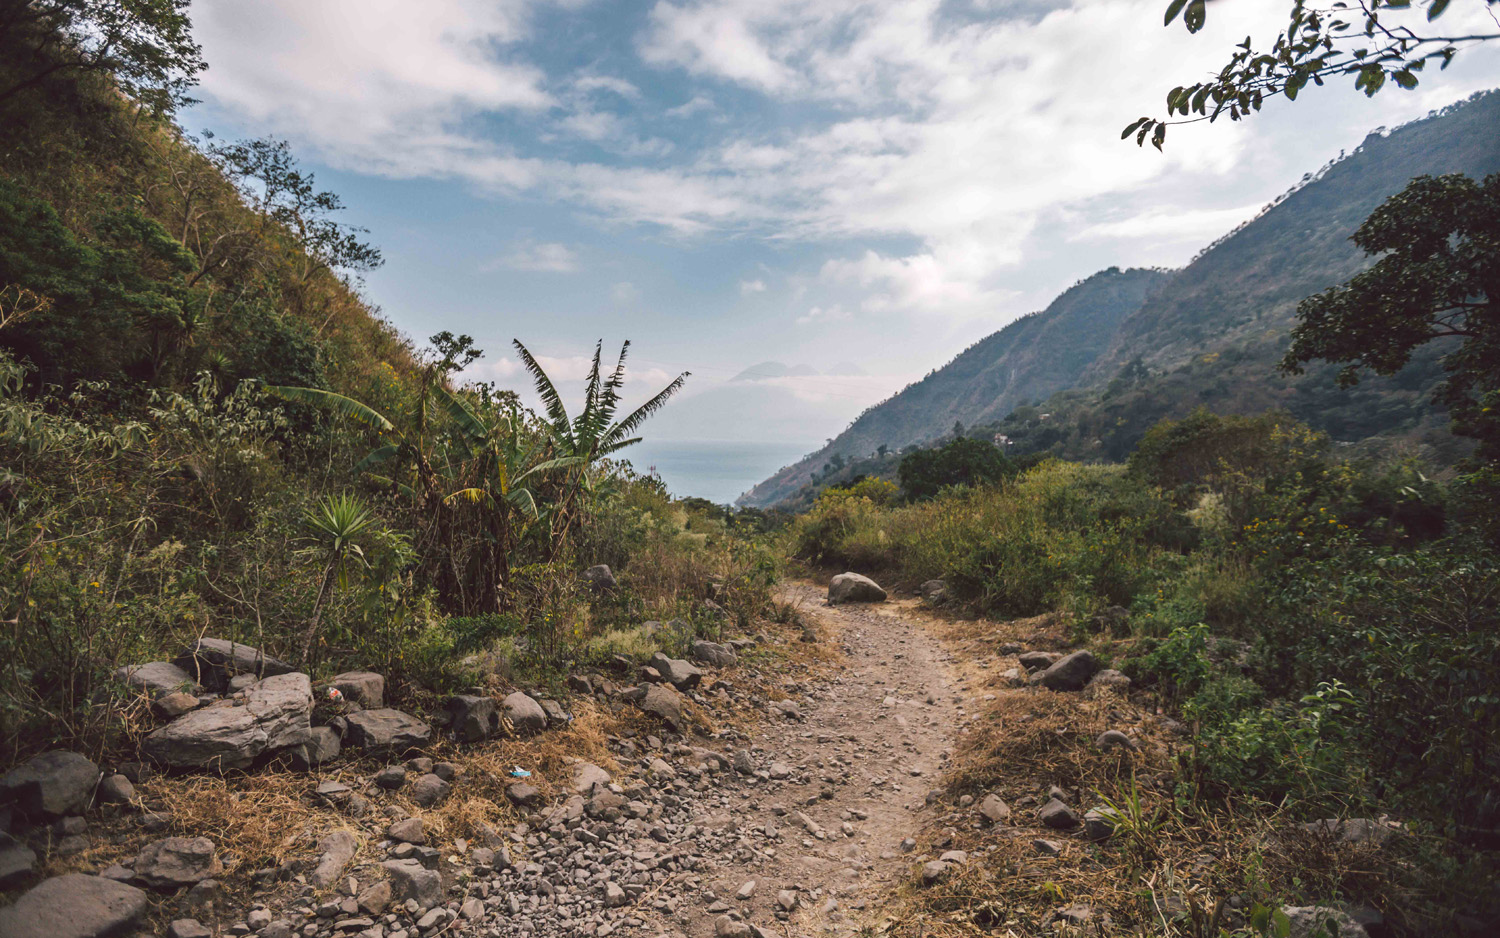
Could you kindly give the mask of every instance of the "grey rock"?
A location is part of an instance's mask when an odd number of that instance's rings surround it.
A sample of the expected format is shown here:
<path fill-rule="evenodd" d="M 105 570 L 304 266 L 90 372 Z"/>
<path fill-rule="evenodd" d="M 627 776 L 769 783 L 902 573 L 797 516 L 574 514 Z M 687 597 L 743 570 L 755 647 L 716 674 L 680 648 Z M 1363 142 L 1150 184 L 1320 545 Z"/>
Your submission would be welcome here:
<path fill-rule="evenodd" d="M 319 845 L 320 855 L 315 868 L 309 876 L 309 883 L 320 889 L 326 889 L 337 881 L 344 869 L 354 857 L 358 844 L 354 834 L 346 830 L 337 830 L 325 836 Z"/>
<path fill-rule="evenodd" d="M 392 898 L 392 888 L 390 882 L 383 880 L 367 886 L 359 892 L 356 898 L 356 904 L 359 911 L 369 915 L 378 915 L 384 912 Z"/>
<path fill-rule="evenodd" d="M 373 781 L 378 787 L 388 790 L 396 790 L 404 786 L 407 776 L 407 771 L 405 767 L 397 765 L 384 768 L 374 776 Z"/>
<path fill-rule="evenodd" d="M 116 774 L 104 778 L 100 783 L 95 797 L 100 803 L 109 804 L 128 804 L 136 800 L 136 791 L 134 786 L 127 777 L 122 774 Z"/>
<path fill-rule="evenodd" d="M 437 871 L 428 869 L 415 859 L 384 861 L 381 865 L 388 875 L 392 889 L 392 898 L 399 902 L 414 901 L 418 907 L 430 907 L 439 904 L 443 897 L 441 877 Z"/>
<path fill-rule="evenodd" d="M 581 763 L 574 767 L 572 784 L 573 790 L 581 794 L 591 794 L 596 787 L 607 786 L 611 780 L 610 773 L 596 765 L 588 763 Z"/>
<path fill-rule="evenodd" d="M 446 701 L 445 708 L 449 716 L 449 727 L 456 739 L 465 742 L 477 742 L 494 736 L 500 732 L 501 722 L 498 703 L 494 697 L 485 695 L 455 695 Z"/>
<path fill-rule="evenodd" d="M 732 649 L 724 645 L 703 640 L 696 640 L 691 644 L 690 653 L 692 658 L 715 667 L 731 667 L 738 663 L 737 655 Z"/>
<path fill-rule="evenodd" d="M 33 872 L 37 858 L 35 852 L 6 833 L 0 833 L 0 889 L 8 889 L 20 882 Z"/>
<path fill-rule="evenodd" d="M 137 856 L 134 866 L 134 879 L 141 884 L 154 888 L 173 889 L 194 884 L 213 877 L 222 870 L 213 842 L 206 838 L 170 837 L 147 845 Z"/>
<path fill-rule="evenodd" d="M 1039 838 L 1032 841 L 1032 845 L 1034 849 L 1039 855 L 1051 857 L 1056 857 L 1061 855 L 1062 851 L 1062 846 L 1054 841 Z"/>
<path fill-rule="evenodd" d="M 1102 733 L 1095 741 L 1095 747 L 1101 750 L 1109 750 L 1115 748 L 1121 748 L 1132 750 L 1138 748 L 1134 741 L 1123 732 L 1116 730 L 1109 730 Z"/>
<path fill-rule="evenodd" d="M 0 934 L 8 938 L 108 938 L 122 933 L 141 922 L 147 908 L 147 896 L 143 891 L 130 885 L 99 877 L 74 873 L 48 879 L 24 894 L 11 906 L 0 910 Z"/>
<path fill-rule="evenodd" d="M 81 754 L 60 750 L 52 750 L 32 757 L 0 778 L 0 805 L 10 805 L 20 813 L 35 819 L 43 819 L 83 813 L 90 805 L 100 774 L 97 765 Z"/>
<path fill-rule="evenodd" d="M 144 742 L 143 751 L 153 759 L 174 767 L 245 768 L 263 753 L 308 743 L 311 738 L 310 716 L 312 704 L 311 685 L 307 675 L 300 673 L 284 673 L 259 681 L 244 692 L 242 701 L 196 710 L 153 732 Z"/>
<path fill-rule="evenodd" d="M 546 716 L 549 726 L 554 727 L 564 726 L 571 721 L 572 717 L 557 701 L 547 698 L 542 698 L 537 701 Z"/>
<path fill-rule="evenodd" d="M 331 687 L 338 689 L 345 699 L 368 709 L 377 709 L 383 707 L 383 697 L 385 682 L 382 675 L 366 671 L 350 671 L 335 676 L 331 682 Z"/>
<path fill-rule="evenodd" d="M 887 598 L 887 592 L 871 579 L 857 573 L 847 572 L 832 577 L 828 591 L 827 600 L 829 605 L 836 605 L 853 602 L 868 602 L 873 603 L 884 602 Z"/>
<path fill-rule="evenodd" d="M 654 668 L 669 682 L 679 690 L 686 690 L 698 686 L 703 676 L 703 672 L 685 660 L 670 658 L 658 651 L 650 659 L 649 666 Z"/>
<path fill-rule="evenodd" d="M 212 938 L 213 932 L 197 920 L 190 918 L 173 920 L 167 928 L 167 938 Z"/>
<path fill-rule="evenodd" d="M 183 691 L 194 696 L 201 694 L 203 689 L 187 671 L 170 662 L 152 662 L 144 664 L 122 667 L 114 671 L 114 678 L 135 690 L 155 696 L 162 696 Z"/>
<path fill-rule="evenodd" d="M 610 880 L 605 887 L 605 905 L 610 908 L 615 908 L 624 905 L 628 902 L 628 894 L 616 883 Z"/>
<path fill-rule="evenodd" d="M 346 743 L 372 754 L 399 754 L 425 746 L 431 740 L 432 730 L 430 725 L 399 710 L 384 708 L 363 711 L 351 714 L 347 718 Z"/>
<path fill-rule="evenodd" d="M 1048 668 L 1063 656 L 1055 653 L 1039 651 L 1028 651 L 1017 656 L 1018 663 L 1027 670 L 1031 671 Z"/>
<path fill-rule="evenodd" d="M 1007 822 L 1011 816 L 1011 810 L 1007 804 L 995 794 L 989 794 L 979 803 L 979 813 L 992 824 L 1001 824 Z"/>
<path fill-rule="evenodd" d="M 1123 694 L 1128 692 L 1131 686 L 1131 679 L 1120 671 L 1113 669 L 1105 669 L 1097 672 L 1088 682 L 1085 688 L 1092 694 L 1111 692 Z"/>
<path fill-rule="evenodd" d="M 202 638 L 189 645 L 174 663 L 200 683 L 215 687 L 223 687 L 232 675 L 244 673 L 267 677 L 291 673 L 296 669 L 291 665 L 266 655 L 254 647 L 221 639 Z"/>
<path fill-rule="evenodd" d="M 534 807 L 541 802 L 542 795 L 539 789 L 527 782 L 514 782 L 507 787 L 505 792 L 508 799 L 515 804 L 525 807 Z"/>
<path fill-rule="evenodd" d="M 248 688 L 259 680 L 259 676 L 253 673 L 244 673 L 235 675 L 229 679 L 226 688 L 226 692 L 232 695 L 244 690 Z"/>
<path fill-rule="evenodd" d="M 423 819 L 412 817 L 393 822 L 387 829 L 387 838 L 394 841 L 418 845 L 424 845 L 426 841 Z"/>
<path fill-rule="evenodd" d="M 1085 836 L 1089 841 L 1100 842 L 1111 838 L 1122 819 L 1118 812 L 1106 806 L 1095 806 L 1086 812 L 1083 819 L 1085 831 Z"/>
<path fill-rule="evenodd" d="M 518 691 L 507 696 L 502 703 L 503 710 L 513 729 L 519 735 L 529 735 L 543 732 L 547 727 L 546 713 L 532 697 Z"/>
<path fill-rule="evenodd" d="M 933 860 L 924 863 L 921 872 L 922 882 L 928 886 L 942 879 L 949 871 L 949 864 L 941 860 Z"/>
<path fill-rule="evenodd" d="M 1291 926 L 1288 938 L 1368 938 L 1368 932 L 1346 912 L 1338 908 L 1323 906 L 1312 906 L 1302 907 L 1284 906 L 1281 910 L 1287 917 Z"/>
<path fill-rule="evenodd" d="M 1054 663 L 1043 672 L 1041 679 L 1043 685 L 1054 691 L 1076 691 L 1082 689 L 1100 668 L 1099 662 L 1092 653 L 1086 650 L 1081 650 L 1065 656 Z"/>
<path fill-rule="evenodd" d="M 618 585 L 610 567 L 604 564 L 598 564 L 588 568 L 580 576 L 591 590 L 597 593 L 602 592 L 611 592 L 617 589 Z"/>
<path fill-rule="evenodd" d="M 199 697 L 193 694 L 184 692 L 173 692 L 156 697 L 152 703 L 152 710 L 159 716 L 168 720 L 175 719 L 199 707 L 201 702 Z"/>
<path fill-rule="evenodd" d="M 714 932 L 715 938 L 749 938 L 751 933 L 749 924 L 739 921 L 727 915 L 723 915 L 715 920 Z"/>
<path fill-rule="evenodd" d="M 300 747 L 295 747 L 292 751 L 293 762 L 300 768 L 313 768 L 332 761 L 338 757 L 342 748 L 340 736 L 334 728 L 327 726 L 317 726 L 310 729 L 309 740 Z"/>
<path fill-rule="evenodd" d="M 918 595 L 932 605 L 940 605 L 948 599 L 948 586 L 942 579 L 931 579 L 921 584 L 918 588 Z"/>
<path fill-rule="evenodd" d="M 428 773 L 418 778 L 412 787 L 411 794 L 414 801 L 421 807 L 430 807 L 436 804 L 446 796 L 451 788 L 450 783 L 434 773 Z"/>
<path fill-rule="evenodd" d="M 642 711 L 655 715 L 666 723 L 672 730 L 680 732 L 687 726 L 683 714 L 683 706 L 681 697 L 669 687 L 657 684 L 646 685 L 643 695 L 635 703 Z"/>
<path fill-rule="evenodd" d="M 1080 821 L 1076 813 L 1062 802 L 1053 797 L 1038 811 L 1038 818 L 1046 827 L 1062 830 L 1070 830 L 1076 828 L 1080 825 Z"/>

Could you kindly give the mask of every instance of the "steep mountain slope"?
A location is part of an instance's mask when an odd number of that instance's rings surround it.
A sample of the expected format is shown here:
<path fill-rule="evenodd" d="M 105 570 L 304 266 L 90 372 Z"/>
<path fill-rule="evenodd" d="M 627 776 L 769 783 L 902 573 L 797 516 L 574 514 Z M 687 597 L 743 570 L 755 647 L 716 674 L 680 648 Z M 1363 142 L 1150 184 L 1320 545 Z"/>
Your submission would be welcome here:
<path fill-rule="evenodd" d="M 1461 172 L 1477 178 L 1500 170 L 1500 91 L 1483 94 L 1392 131 L 1373 131 L 1354 152 L 1314 174 L 1251 222 L 1212 245 L 1123 323 L 1110 349 L 1091 366 L 1086 382 L 1109 381 L 1129 361 L 1138 357 L 1153 369 L 1176 366 L 1195 353 L 1289 328 L 1302 298 L 1341 282 L 1363 267 L 1366 260 L 1348 238 L 1378 204 L 1405 186 L 1414 176 Z"/>
<path fill-rule="evenodd" d="M 1438 443 L 1443 419 L 1428 403 L 1431 389 L 1441 377 L 1436 350 L 1428 350 L 1400 376 L 1364 383 L 1354 394 L 1334 388 L 1333 369 L 1316 367 L 1297 380 L 1284 379 L 1275 371 L 1300 299 L 1346 280 L 1367 262 L 1348 238 L 1373 208 L 1417 175 L 1458 172 L 1480 177 L 1500 170 L 1500 92 L 1488 92 L 1391 131 L 1374 131 L 1354 152 L 1310 175 L 1255 219 L 1213 243 L 1184 269 L 1169 275 L 1142 271 L 1098 274 L 1064 294 L 1046 312 L 1025 318 L 977 344 L 940 370 L 864 414 L 831 444 L 754 488 L 742 501 L 750 505 L 773 505 L 810 483 L 832 456 L 859 459 L 881 443 L 898 446 L 948 433 L 955 419 L 1006 433 L 1028 452 L 1048 451 L 1074 458 L 1118 458 L 1154 421 L 1202 406 L 1245 413 L 1280 407 L 1345 442 L 1391 434 Z M 1054 310 L 1083 298 L 1077 292 L 1134 274 L 1150 276 L 1135 304 L 1120 315 L 1049 328 Z M 1055 370 L 1027 371 L 1011 384 L 996 383 L 995 374 L 1020 361 L 1056 364 Z M 1028 412 L 1006 420 L 1018 404 L 1046 399 L 1047 422 Z M 1107 325 L 1113 332 L 1102 342 L 1096 328 Z"/>
<path fill-rule="evenodd" d="M 1023 317 L 970 347 L 948 364 L 866 412 L 829 445 L 773 476 L 746 496 L 745 504 L 772 505 L 808 482 L 821 466 L 836 455 L 848 459 L 863 457 L 883 445 L 894 450 L 939 436 L 957 422 L 972 424 L 1001 419 L 1015 407 L 1076 384 L 1098 355 L 1107 350 L 1120 323 L 1140 306 L 1170 276 L 1162 271 L 1109 269 L 1072 286 L 1043 311 Z"/>

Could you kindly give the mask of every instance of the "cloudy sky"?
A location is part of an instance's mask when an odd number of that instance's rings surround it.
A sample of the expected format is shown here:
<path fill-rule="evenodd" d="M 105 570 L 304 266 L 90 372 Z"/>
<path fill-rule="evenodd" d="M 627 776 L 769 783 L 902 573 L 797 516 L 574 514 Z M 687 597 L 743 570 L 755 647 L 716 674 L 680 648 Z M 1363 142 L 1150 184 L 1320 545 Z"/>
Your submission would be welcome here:
<path fill-rule="evenodd" d="M 628 4 L 584 0 L 196 0 L 192 12 L 211 67 L 185 124 L 227 137 L 279 135 L 350 205 L 346 220 L 368 227 L 388 262 L 366 282 L 368 297 L 417 340 L 443 329 L 469 333 L 489 353 L 472 376 L 521 386 L 510 340 L 519 337 L 562 379 L 578 378 L 596 339 L 631 340 L 638 388 L 690 369 L 690 391 L 653 425 L 657 435 L 682 438 L 822 440 L 867 407 L 1083 277 L 1109 265 L 1175 265 L 1369 132 L 1500 83 L 1500 49 L 1474 51 L 1414 92 L 1387 91 L 1369 102 L 1345 86 L 1271 106 L 1253 121 L 1173 128 L 1165 155 L 1118 140 L 1125 122 L 1159 112 L 1166 90 L 1214 71 L 1247 33 L 1270 40 L 1286 11 L 1287 0 L 1219 0 L 1199 36 L 1160 25 L 1165 0 L 664 0 Z M 730 382 L 731 377 L 765 360 L 862 373 Z"/>

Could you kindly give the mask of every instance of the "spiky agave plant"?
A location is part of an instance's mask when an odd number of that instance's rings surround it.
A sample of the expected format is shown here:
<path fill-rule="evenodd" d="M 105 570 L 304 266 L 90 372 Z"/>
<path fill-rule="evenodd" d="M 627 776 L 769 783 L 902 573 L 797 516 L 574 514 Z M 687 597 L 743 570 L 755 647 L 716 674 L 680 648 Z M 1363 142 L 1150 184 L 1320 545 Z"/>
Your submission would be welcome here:
<path fill-rule="evenodd" d="M 357 539 L 375 523 L 375 517 L 357 496 L 343 493 L 325 497 L 305 512 L 304 519 L 310 530 L 313 543 L 305 552 L 323 562 L 323 570 L 311 617 L 304 637 L 299 661 L 306 667 L 316 640 L 322 615 L 336 585 L 342 587 L 347 585 L 347 570 L 350 558 L 364 563 L 364 552 Z"/>

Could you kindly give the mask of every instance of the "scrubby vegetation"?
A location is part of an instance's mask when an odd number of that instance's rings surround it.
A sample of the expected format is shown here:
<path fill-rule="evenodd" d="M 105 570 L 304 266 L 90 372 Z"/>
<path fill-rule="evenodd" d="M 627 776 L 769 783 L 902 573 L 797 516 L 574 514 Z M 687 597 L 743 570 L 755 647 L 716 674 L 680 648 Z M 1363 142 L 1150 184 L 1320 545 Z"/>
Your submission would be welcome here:
<path fill-rule="evenodd" d="M 638 654 L 745 623 L 765 605 L 776 565 L 750 537 L 730 537 L 736 519 L 671 500 L 660 483 L 615 461 L 643 422 L 681 386 L 680 378 L 634 413 L 618 413 L 626 366 L 594 371 L 581 414 L 568 415 L 559 390 L 521 347 L 546 407 L 535 415 L 492 386 L 460 386 L 453 374 L 482 354 L 467 337 L 442 333 L 419 351 L 360 296 L 360 274 L 381 264 L 380 250 L 339 218 L 340 198 L 320 188 L 283 142 L 195 140 L 174 123 L 173 110 L 201 65 L 180 3 L 153 7 L 35 4 L 0 28 L 0 550 L 0 747 L 8 760 L 40 746 L 107 750 L 128 725 L 115 667 L 171 657 L 202 634 L 245 642 L 321 675 L 354 665 L 384 672 L 392 692 L 454 688 L 488 680 L 546 681 L 580 658 Z M 596 562 L 613 566 L 620 587 L 590 591 L 577 574 Z M 129 28 L 130 48 L 95 46 L 94 29 Z M 641 631 L 650 619 L 681 619 L 682 628 Z"/>
<path fill-rule="evenodd" d="M 1431 480 L 1413 465 L 1345 462 L 1329 454 L 1326 438 L 1285 416 L 1223 417 L 1202 410 L 1181 421 L 1165 421 L 1149 431 L 1126 465 L 1100 466 L 1050 461 L 996 485 L 953 488 L 928 501 L 888 507 L 849 491 L 829 490 L 788 532 L 792 552 L 813 563 L 871 571 L 907 585 L 941 577 L 952 595 L 990 618 L 1020 618 L 1060 610 L 1072 640 L 1090 642 L 1194 729 L 1195 743 L 1172 768 L 1179 805 L 1271 812 L 1295 820 L 1391 814 L 1440 843 L 1483 846 L 1500 833 L 1500 699 L 1500 555 L 1484 535 L 1491 506 L 1471 482 Z"/>

